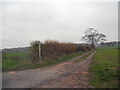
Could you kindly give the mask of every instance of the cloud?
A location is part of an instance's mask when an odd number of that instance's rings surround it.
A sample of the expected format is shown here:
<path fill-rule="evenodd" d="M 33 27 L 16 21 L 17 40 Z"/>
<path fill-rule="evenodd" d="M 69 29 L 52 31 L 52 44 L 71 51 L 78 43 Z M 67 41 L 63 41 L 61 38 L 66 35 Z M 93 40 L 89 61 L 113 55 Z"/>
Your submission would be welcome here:
<path fill-rule="evenodd" d="M 49 0 L 51 1 L 43 0 L 39 0 L 42 2 L 19 2 L 15 1 L 11 2 L 4 1 L 3 4 L 3 14 L 2 12 L 3 18 L 2 16 L 3 22 L 3 48 L 7 47 L 11 47 L 28 46 L 32 40 L 39 40 L 43 41 L 46 39 L 56 39 L 60 41 L 64 41 L 79 42 L 82 35 L 84 35 L 84 31 L 89 27 L 93 27 L 98 30 L 98 31 L 106 34 L 108 40 L 117 40 L 117 35 L 118 31 L 117 26 L 118 28 L 117 20 L 118 22 L 117 2 L 80 2 L 76 0 L 75 1 L 71 0 L 72 1 L 63 0 L 59 1 Z"/>

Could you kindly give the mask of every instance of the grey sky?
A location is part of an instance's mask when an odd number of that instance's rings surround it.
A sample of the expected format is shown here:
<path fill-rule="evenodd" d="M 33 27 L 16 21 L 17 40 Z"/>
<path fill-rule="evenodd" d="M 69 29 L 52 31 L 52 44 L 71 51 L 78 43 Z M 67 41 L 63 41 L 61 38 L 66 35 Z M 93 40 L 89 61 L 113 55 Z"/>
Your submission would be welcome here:
<path fill-rule="evenodd" d="M 76 0 L 49 0 L 31 1 L 27 0 L 27 2 L 22 1 L 18 0 L 17 1 L 13 0 L 12 0 L 8 2 L 8 0 L 4 0 L 2 3 L 2 30 L 2 48 L 20 47 L 23 46 L 29 46 L 31 41 L 35 40 L 39 40 L 43 41 L 47 39 L 57 40 L 61 41 L 72 42 L 80 42 L 80 38 L 84 35 L 84 31 L 90 27 L 93 27 L 98 30 L 98 31 L 107 35 L 107 40 L 109 41 L 118 40 L 118 3 L 116 2 L 87 2 L 83 2 Z M 112 0 L 110 1 L 114 1 L 116 0 Z"/>

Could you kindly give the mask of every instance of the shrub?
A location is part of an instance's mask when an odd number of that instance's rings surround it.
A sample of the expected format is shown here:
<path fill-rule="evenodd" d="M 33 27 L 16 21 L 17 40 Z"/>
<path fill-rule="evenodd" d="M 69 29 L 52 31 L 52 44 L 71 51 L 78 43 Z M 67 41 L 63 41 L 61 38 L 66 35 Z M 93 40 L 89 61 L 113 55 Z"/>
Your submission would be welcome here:
<path fill-rule="evenodd" d="M 61 43 L 57 41 L 50 40 L 46 40 L 43 44 L 42 47 L 42 55 L 44 59 L 49 59 L 47 58 L 52 59 L 56 59 L 65 54 L 69 54 L 70 53 L 76 52 L 76 46 L 72 43 L 62 43 L 64 42 Z"/>
<path fill-rule="evenodd" d="M 92 47 L 88 45 L 87 44 L 86 49 L 90 51 L 91 49 L 92 51 Z"/>
<path fill-rule="evenodd" d="M 30 54 L 31 60 L 33 63 L 38 60 L 39 60 L 39 41 L 33 41 L 32 43 L 31 41 L 31 46 L 30 47 L 31 53 Z"/>
<path fill-rule="evenodd" d="M 78 47 L 79 51 L 85 51 L 84 47 L 85 49 L 85 46 L 83 45 L 81 45 Z"/>
<path fill-rule="evenodd" d="M 55 59 L 53 60 L 57 59 L 63 55 L 68 54 L 69 54 L 79 51 L 84 51 L 91 50 L 91 47 L 83 45 L 80 45 L 78 48 L 74 43 L 68 42 L 69 43 L 54 41 L 56 40 L 52 41 L 54 40 L 47 40 L 43 43 L 42 44 L 41 48 L 42 54 L 42 59 L 47 60 L 51 60 Z M 35 41 L 31 43 L 31 48 L 30 46 L 31 52 L 32 63 L 33 62 L 40 60 L 39 59 L 39 41 Z"/>
<path fill-rule="evenodd" d="M 65 43 L 63 42 L 61 43 L 57 41 L 50 40 L 46 40 L 43 44 L 42 42 L 41 50 L 42 48 L 42 59 L 46 59 L 46 60 L 50 59 L 48 60 L 52 59 L 56 59 L 63 55 L 72 53 L 76 52 L 77 48 L 73 43 Z M 33 41 L 31 44 L 30 51 L 31 49 L 31 54 L 32 62 L 39 60 L 39 41 Z"/>
<path fill-rule="evenodd" d="M 65 55 L 66 54 L 72 53 L 77 51 L 77 47 L 72 43 L 61 43 L 61 49 L 64 53 L 65 51 Z"/>

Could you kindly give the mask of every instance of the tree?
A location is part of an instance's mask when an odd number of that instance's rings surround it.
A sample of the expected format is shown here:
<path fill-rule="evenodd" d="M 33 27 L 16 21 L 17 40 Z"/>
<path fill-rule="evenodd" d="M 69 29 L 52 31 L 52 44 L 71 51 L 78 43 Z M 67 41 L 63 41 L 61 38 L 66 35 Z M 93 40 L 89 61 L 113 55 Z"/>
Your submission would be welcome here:
<path fill-rule="evenodd" d="M 91 44 L 92 48 L 96 48 L 95 47 L 99 42 L 106 41 L 105 37 L 106 39 L 106 35 L 103 34 L 98 32 L 98 31 L 93 28 L 89 28 L 89 29 L 85 31 L 85 36 L 82 37 L 82 41 L 83 39 L 86 43 Z"/>

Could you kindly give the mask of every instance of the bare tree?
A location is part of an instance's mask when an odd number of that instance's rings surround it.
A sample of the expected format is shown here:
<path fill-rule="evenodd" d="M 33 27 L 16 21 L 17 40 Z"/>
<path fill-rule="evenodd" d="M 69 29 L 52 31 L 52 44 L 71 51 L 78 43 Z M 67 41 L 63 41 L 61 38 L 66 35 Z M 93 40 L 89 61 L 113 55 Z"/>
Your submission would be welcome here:
<path fill-rule="evenodd" d="M 98 32 L 98 31 L 93 28 L 89 28 L 89 29 L 85 31 L 85 36 L 82 37 L 82 41 L 83 39 L 86 43 L 91 44 L 92 48 L 96 48 L 95 47 L 99 42 L 106 41 L 105 37 L 107 36 L 103 34 Z"/>

